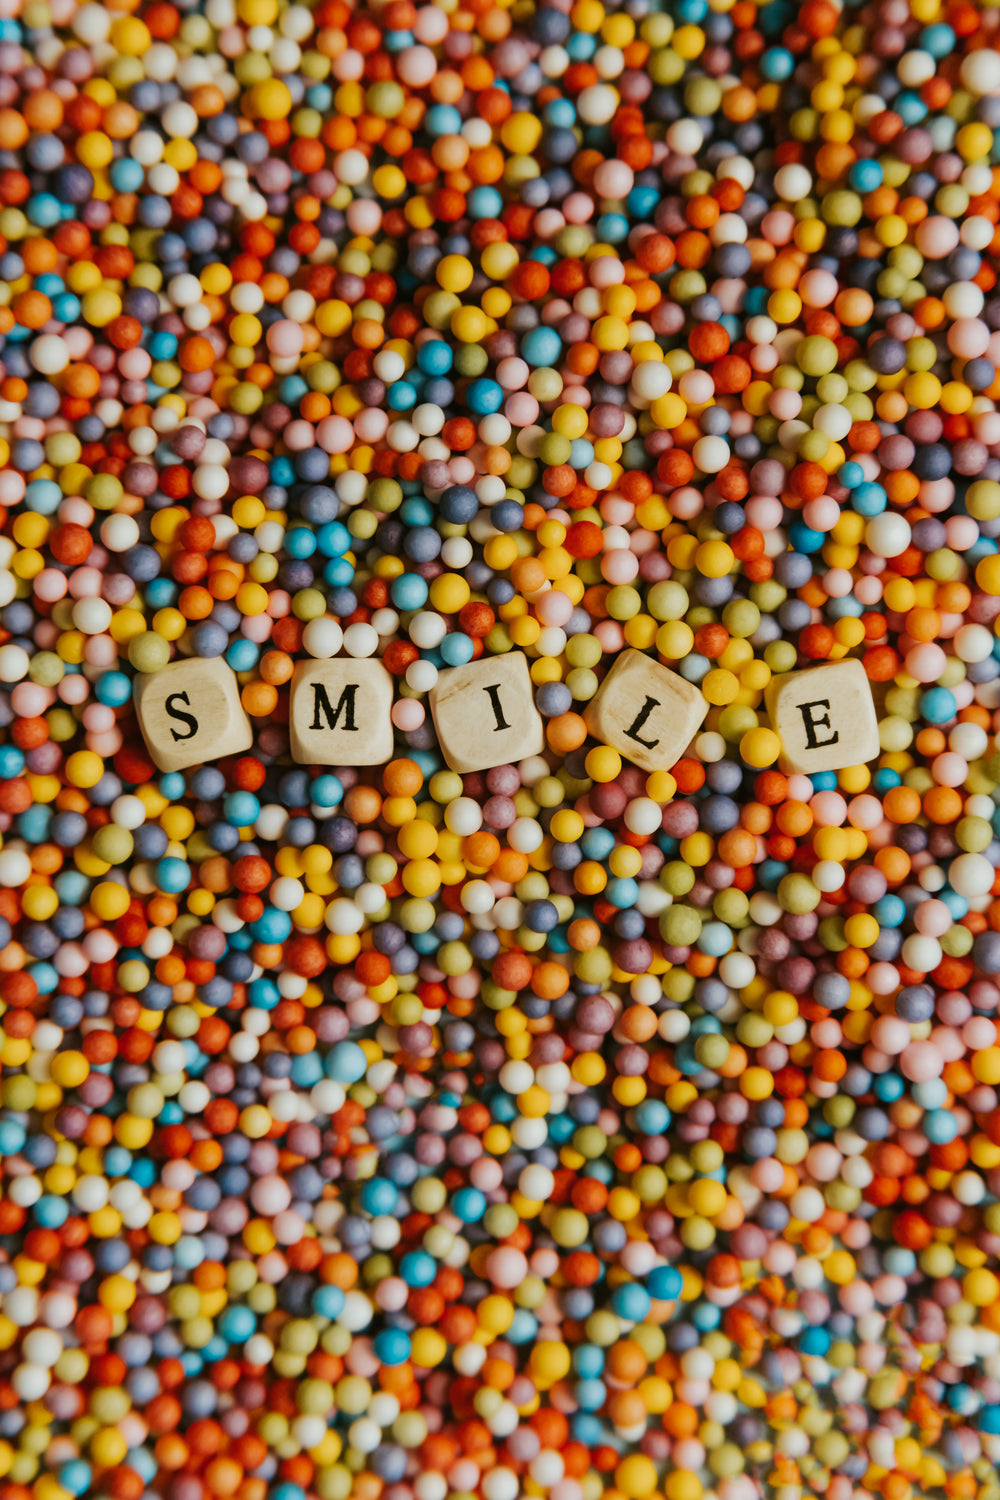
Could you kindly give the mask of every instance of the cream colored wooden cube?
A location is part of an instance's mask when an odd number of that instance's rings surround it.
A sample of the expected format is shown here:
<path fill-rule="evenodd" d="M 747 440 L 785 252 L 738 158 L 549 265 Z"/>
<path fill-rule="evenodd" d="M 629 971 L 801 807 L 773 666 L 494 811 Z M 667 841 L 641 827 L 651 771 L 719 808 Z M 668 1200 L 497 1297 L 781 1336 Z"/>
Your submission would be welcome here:
<path fill-rule="evenodd" d="M 443 754 L 450 768 L 461 773 L 482 770 L 519 761 L 542 752 L 545 743 L 543 722 L 535 707 L 526 656 L 516 651 L 442 671 L 429 695 L 430 709 Z"/>
<path fill-rule="evenodd" d="M 384 764 L 392 758 L 394 743 L 392 720 L 393 684 L 391 675 L 379 661 L 368 659 L 339 658 L 298 663 L 292 675 L 290 715 L 290 741 L 292 757 L 297 763 L 340 766 L 366 766 Z"/>
<path fill-rule="evenodd" d="M 782 768 L 807 775 L 867 763 L 879 754 L 880 746 L 877 717 L 869 680 L 860 661 L 851 659 L 781 675 L 772 679 L 765 690 L 765 703 L 773 727 L 782 740 Z"/>
<path fill-rule="evenodd" d="M 629 648 L 619 656 L 583 713 L 588 732 L 647 772 L 670 769 L 682 755 L 707 716 L 709 704 L 697 688 L 644 653 Z"/>
<path fill-rule="evenodd" d="M 132 693 L 140 729 L 154 763 L 163 772 L 178 771 L 249 750 L 253 743 L 253 728 L 241 705 L 239 685 L 235 674 L 222 657 L 185 659 L 173 662 L 158 672 L 137 676 Z"/>

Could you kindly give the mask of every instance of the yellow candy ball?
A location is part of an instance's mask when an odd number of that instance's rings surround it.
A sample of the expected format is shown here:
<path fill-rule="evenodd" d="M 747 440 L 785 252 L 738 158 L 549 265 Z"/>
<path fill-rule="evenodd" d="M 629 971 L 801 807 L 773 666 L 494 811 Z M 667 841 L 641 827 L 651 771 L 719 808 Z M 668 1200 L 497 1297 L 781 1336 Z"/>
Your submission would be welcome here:
<path fill-rule="evenodd" d="M 474 269 L 470 260 L 465 255 L 451 254 L 444 257 L 438 262 L 435 273 L 438 284 L 445 292 L 460 293 L 468 289 L 473 279 Z"/>
<path fill-rule="evenodd" d="M 651 1460 L 643 1454 L 631 1454 L 618 1465 L 615 1471 L 615 1485 L 630 1500 L 643 1500 L 654 1492 L 657 1481 L 656 1470 Z"/>
<path fill-rule="evenodd" d="M 621 771 L 621 758 L 617 751 L 608 746 L 598 746 L 591 750 L 586 757 L 585 764 L 586 773 L 591 779 L 600 783 L 608 783 L 614 781 Z"/>
<path fill-rule="evenodd" d="M 277 78 L 269 78 L 256 83 L 250 91 L 248 103 L 251 114 L 257 118 L 276 121 L 287 118 L 293 106 L 292 94 L 287 85 Z"/>
<path fill-rule="evenodd" d="M 747 764 L 755 768 L 762 768 L 775 764 L 781 752 L 781 739 L 773 730 L 763 727 L 750 731 L 740 739 L 740 755 Z"/>
<path fill-rule="evenodd" d="M 104 763 L 102 758 L 92 751 L 83 750 L 72 753 L 67 760 L 65 768 L 67 777 L 71 784 L 79 788 L 89 788 L 95 786 L 104 773 Z"/>
<path fill-rule="evenodd" d="M 703 576 L 713 578 L 723 577 L 730 573 L 735 563 L 735 556 L 728 544 L 720 539 L 699 544 L 695 554 L 695 566 Z"/>
<path fill-rule="evenodd" d="M 83 1053 L 72 1049 L 58 1053 L 51 1061 L 51 1074 L 53 1081 L 64 1088 L 75 1088 L 85 1081 L 90 1072 L 90 1065 Z"/>
<path fill-rule="evenodd" d="M 848 918 L 844 925 L 844 937 L 851 946 L 866 948 L 870 947 L 878 937 L 880 929 L 877 919 L 866 913 L 860 913 Z"/>

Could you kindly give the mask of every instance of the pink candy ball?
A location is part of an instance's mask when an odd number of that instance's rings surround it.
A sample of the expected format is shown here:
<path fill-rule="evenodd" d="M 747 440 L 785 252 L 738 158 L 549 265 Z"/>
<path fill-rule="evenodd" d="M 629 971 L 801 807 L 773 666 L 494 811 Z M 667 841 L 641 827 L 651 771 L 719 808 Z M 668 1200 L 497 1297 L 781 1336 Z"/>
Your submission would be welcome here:
<path fill-rule="evenodd" d="M 505 415 L 514 427 L 521 428 L 532 425 L 537 421 L 539 414 L 539 406 L 536 398 L 526 391 L 517 391 L 506 399 L 503 410 Z"/>
<path fill-rule="evenodd" d="M 630 502 L 619 496 L 605 494 L 600 501 L 599 509 L 603 520 L 607 522 L 609 527 L 617 527 L 624 528 L 633 517 L 635 508 Z M 630 537 L 627 532 L 624 545 L 629 545 Z"/>
<path fill-rule="evenodd" d="M 634 184 L 634 174 L 627 164 L 616 159 L 610 159 L 603 162 L 594 173 L 593 183 L 595 191 L 603 198 L 616 200 L 624 198 L 631 190 Z"/>
<path fill-rule="evenodd" d="M 90 688 L 86 678 L 82 674 L 66 675 L 57 687 L 57 694 L 61 702 L 71 705 L 85 703 L 89 695 Z"/>
<path fill-rule="evenodd" d="M 430 83 L 437 71 L 437 59 L 428 45 L 407 48 L 399 54 L 397 68 L 401 81 L 412 88 L 421 88 Z M 422 42 L 438 42 L 442 37 L 427 34 L 433 30 L 438 30 L 428 20 L 424 20 L 425 13 L 423 9 L 419 14 L 414 30 Z M 447 17 L 442 14 L 445 30 L 447 30 Z"/>
<path fill-rule="evenodd" d="M 844 569 L 835 568 L 827 571 L 823 578 L 823 587 L 829 598 L 840 598 L 847 597 L 852 591 L 854 582 L 851 573 Z"/>
<path fill-rule="evenodd" d="M 181 1192 L 186 1191 L 192 1184 L 197 1173 L 191 1163 L 183 1159 L 169 1161 L 164 1167 L 163 1172 L 164 1185 L 170 1190 Z"/>
<path fill-rule="evenodd" d="M 394 726 L 403 732 L 409 732 L 420 728 L 424 721 L 425 711 L 422 703 L 415 699 L 399 699 L 392 705 L 391 716 Z"/>
<path fill-rule="evenodd" d="M 979 529 L 974 519 L 968 516 L 949 517 L 945 524 L 948 546 L 959 551 L 965 551 L 975 545 L 979 538 Z M 1000 441 L 1000 417 L 998 417 L 998 437 L 993 441 Z"/>
<path fill-rule="evenodd" d="M 953 921 L 950 910 L 943 902 L 931 900 L 922 902 L 916 908 L 914 914 L 914 923 L 918 932 L 924 935 L 939 937 L 949 930 Z"/>
<path fill-rule="evenodd" d="M 593 216 L 595 210 L 593 200 L 590 195 L 582 192 L 573 192 L 565 199 L 562 205 L 562 211 L 567 223 L 574 224 L 582 224 L 588 222 Z"/>
<path fill-rule="evenodd" d="M 749 1173 L 754 1186 L 763 1193 L 773 1193 L 783 1186 L 784 1180 L 784 1170 L 780 1162 L 773 1158 L 765 1158 L 754 1163 Z"/>
<path fill-rule="evenodd" d="M 496 370 L 496 377 L 498 382 L 504 390 L 515 391 L 519 390 L 527 383 L 530 373 L 530 368 L 524 360 L 515 356 L 511 356 L 500 361 Z"/>
<path fill-rule="evenodd" d="M 968 762 L 960 755 L 952 751 L 948 751 L 937 756 L 933 761 L 930 768 L 935 781 L 942 785 L 952 787 L 959 787 L 963 785 L 969 771 Z"/>
<path fill-rule="evenodd" d="M 299 419 L 288 424 L 282 435 L 285 445 L 293 452 L 304 451 L 311 448 L 315 445 L 315 433 L 312 423 L 303 419 Z"/>
<path fill-rule="evenodd" d="M 876 963 L 871 966 L 865 976 L 865 982 L 877 995 L 891 995 L 898 987 L 900 983 L 899 973 L 893 964 L 885 963 Z"/>
<path fill-rule="evenodd" d="M 958 318 L 947 331 L 947 342 L 949 350 L 959 358 L 968 359 L 975 358 L 985 354 L 990 342 L 990 329 L 979 318 Z"/>
<path fill-rule="evenodd" d="M 932 1041 L 915 1041 L 908 1044 L 900 1056 L 900 1069 L 906 1078 L 914 1082 L 925 1082 L 940 1076 L 944 1062 L 940 1049 Z"/>
<path fill-rule="evenodd" d="M 840 827 L 846 815 L 846 802 L 839 792 L 832 791 L 825 791 L 816 794 L 810 801 L 814 819 L 819 826 Z"/>
<path fill-rule="evenodd" d="M 13 470 L 8 470 L 0 474 L 0 505 L 7 506 L 17 505 L 23 497 L 26 486 L 25 477 Z"/>
<path fill-rule="evenodd" d="M 538 212 L 535 217 L 534 224 L 535 231 L 540 239 L 545 240 L 553 238 L 566 224 L 566 218 L 559 209 L 552 207 L 546 207 Z"/>
<path fill-rule="evenodd" d="M 918 225 L 915 234 L 916 247 L 926 259 L 942 259 L 951 253 L 959 243 L 959 226 L 952 220 L 941 215 L 932 215 Z"/>
<path fill-rule="evenodd" d="M 796 222 L 792 213 L 785 209 L 775 209 L 766 214 L 761 221 L 760 229 L 763 236 L 773 245 L 783 245 L 789 243 L 794 232 Z"/>
<path fill-rule="evenodd" d="M 316 428 L 316 441 L 327 453 L 334 454 L 347 453 L 353 445 L 355 435 L 352 423 L 342 416 L 332 415 L 323 419 Z"/>
<path fill-rule="evenodd" d="M 851 800 L 848 809 L 848 819 L 852 826 L 869 831 L 877 827 L 882 820 L 882 810 L 881 805 L 877 798 L 870 794 L 861 794 Z"/>
<path fill-rule="evenodd" d="M 270 1217 L 286 1209 L 291 1204 L 291 1190 L 283 1178 L 275 1174 L 259 1178 L 251 1185 L 249 1197 L 252 1205 L 257 1212 Z"/>
<path fill-rule="evenodd" d="M 341 81 L 353 81 L 362 77 L 364 69 L 364 57 L 357 49 L 347 48 L 332 60 L 331 70 L 336 78 Z"/>
<path fill-rule="evenodd" d="M 96 567 L 77 568 L 70 577 L 68 582 L 69 592 L 76 599 L 94 598 L 100 596 L 103 579 L 102 575 Z"/>
<path fill-rule="evenodd" d="M 305 343 L 305 332 L 301 325 L 288 319 L 283 319 L 269 326 L 266 333 L 266 343 L 269 350 L 280 358 L 289 358 L 299 355 Z"/>
<path fill-rule="evenodd" d="M 500 1185 L 503 1179 L 503 1172 L 500 1162 L 494 1158 L 482 1157 L 473 1163 L 469 1171 L 469 1175 L 472 1185 L 483 1192 L 495 1191 Z"/>
<path fill-rule="evenodd" d="M 588 268 L 588 275 L 592 286 L 602 289 L 623 283 L 625 278 L 625 268 L 623 262 L 616 257 L 603 255 L 593 259 Z M 625 165 L 621 163 L 607 162 L 598 168 L 594 179 L 595 187 L 598 187 L 598 177 L 606 168 Z M 605 192 L 604 196 L 613 196 Z"/>
<path fill-rule="evenodd" d="M 250 617 L 245 617 L 241 623 L 241 633 L 248 639 L 253 641 L 257 644 L 262 644 L 270 638 L 273 622 L 270 616 L 266 613 Z"/>
<path fill-rule="evenodd" d="M 552 589 L 540 597 L 533 608 L 539 620 L 546 626 L 562 627 L 567 623 L 574 609 L 570 596 L 557 589 Z"/>
<path fill-rule="evenodd" d="M 80 327 L 72 327 L 65 329 L 61 335 L 72 360 L 83 360 L 93 345 L 93 335 L 88 328 Z"/>
<path fill-rule="evenodd" d="M 761 495 L 752 497 L 746 504 L 746 518 L 749 525 L 763 532 L 772 531 L 782 523 L 784 511 L 780 500 L 774 497 Z"/>
<path fill-rule="evenodd" d="M 512 1289 L 521 1285 L 528 1272 L 528 1263 L 523 1253 L 512 1246 L 502 1246 L 491 1252 L 486 1261 L 485 1268 L 487 1276 L 495 1286 L 506 1289 Z"/>
<path fill-rule="evenodd" d="M 119 358 L 118 366 L 122 375 L 126 380 L 133 381 L 144 380 L 152 366 L 152 359 L 148 352 L 138 347 L 123 353 Z"/>
<path fill-rule="evenodd" d="M 806 1157 L 806 1166 L 812 1177 L 821 1182 L 832 1182 L 838 1175 L 843 1159 L 840 1151 L 831 1143 L 820 1143 L 810 1149 Z"/>
<path fill-rule="evenodd" d="M 389 424 L 389 417 L 387 413 L 377 408 L 367 408 L 355 416 L 354 423 L 355 433 L 360 440 L 366 443 L 377 443 L 384 437 Z"/>
<path fill-rule="evenodd" d="M 13 688 L 10 695 L 11 706 L 18 717 L 30 718 L 43 714 L 55 700 L 55 695 L 53 690 L 29 681 L 22 681 Z"/>
<path fill-rule="evenodd" d="M 81 497 L 69 497 L 60 504 L 58 513 L 60 521 L 64 523 L 74 523 L 89 527 L 93 522 L 95 514 L 93 508 Z"/>
<path fill-rule="evenodd" d="M 628 584 L 638 575 L 639 567 L 638 558 L 630 551 L 618 550 L 606 554 L 601 563 L 601 571 L 606 580 L 612 585 L 619 586 Z"/>
<path fill-rule="evenodd" d="M 798 392 L 779 388 L 772 392 L 769 398 L 769 409 L 772 415 L 782 421 L 792 420 L 798 416 L 802 408 L 802 399 Z"/>
<path fill-rule="evenodd" d="M 711 401 L 715 392 L 715 387 L 711 375 L 706 371 L 693 369 L 684 373 L 681 377 L 678 387 L 679 392 L 684 400 L 694 405 L 702 405 Z"/>
<path fill-rule="evenodd" d="M 817 308 L 829 306 L 836 297 L 840 288 L 836 278 L 830 271 L 810 270 L 802 277 L 797 288 L 799 296 L 806 306 Z"/>
<path fill-rule="evenodd" d="M 704 500 L 702 494 L 692 486 L 683 486 L 668 497 L 667 504 L 671 514 L 676 518 L 684 520 L 692 519 L 701 513 L 704 507 Z"/>
<path fill-rule="evenodd" d="M 94 732 L 106 732 L 115 726 L 115 716 L 113 708 L 99 703 L 90 703 L 84 711 L 83 716 L 83 723 L 86 730 Z"/>
<path fill-rule="evenodd" d="M 79 977 L 86 972 L 91 962 L 81 945 L 74 943 L 64 943 L 55 956 L 54 965 L 58 972 L 67 977 Z"/>
<path fill-rule="evenodd" d="M 841 507 L 829 496 L 822 496 L 817 499 L 809 501 L 803 506 L 803 520 L 809 528 L 823 532 L 830 532 L 840 519 Z"/>
<path fill-rule="evenodd" d="M 881 581 L 877 578 L 869 576 L 862 578 L 855 583 L 855 596 L 859 602 L 867 606 L 873 605 L 879 602 L 882 596 L 883 588 Z"/>
<path fill-rule="evenodd" d="M 962 1029 L 961 1038 L 964 1045 L 974 1051 L 981 1051 L 996 1045 L 997 1037 L 997 1027 L 995 1023 L 986 1017 L 973 1017 L 965 1023 Z"/>
<path fill-rule="evenodd" d="M 871 1037 L 872 1045 L 887 1056 L 892 1057 L 901 1053 L 910 1041 L 910 1029 L 906 1022 L 894 1016 L 884 1016 L 878 1018 L 872 1026 Z"/>
<path fill-rule="evenodd" d="M 624 632 L 620 624 L 616 621 L 609 619 L 598 622 L 593 629 L 593 633 L 600 643 L 603 651 L 607 653 L 615 653 L 624 649 L 625 643 Z"/>
<path fill-rule="evenodd" d="M 54 603 L 65 597 L 68 587 L 68 581 L 65 575 L 54 568 L 44 568 L 34 578 L 32 585 L 36 597 L 43 602 Z"/>
<path fill-rule="evenodd" d="M 928 683 L 936 682 L 943 674 L 947 665 L 947 658 L 943 649 L 932 642 L 925 642 L 915 646 L 906 653 L 905 660 L 906 671 L 919 682 Z"/>
<path fill-rule="evenodd" d="M 750 351 L 749 360 L 752 368 L 759 373 L 767 373 L 776 367 L 781 360 L 776 349 L 769 345 L 757 345 Z"/>
<path fill-rule="evenodd" d="M 102 929 L 88 934 L 84 939 L 82 946 L 87 959 L 90 963 L 101 963 L 110 962 L 118 952 L 118 944 L 112 934 Z"/>
<path fill-rule="evenodd" d="M 346 214 L 348 226 L 354 234 L 370 236 L 374 235 L 382 224 L 382 210 L 375 200 L 356 199 L 347 207 Z"/>
<path fill-rule="evenodd" d="M 400 1311 L 405 1307 L 409 1293 L 404 1281 L 398 1277 L 388 1277 L 377 1285 L 374 1292 L 375 1301 L 380 1308 L 385 1311 Z"/>
<path fill-rule="evenodd" d="M 84 649 L 85 660 L 91 666 L 108 668 L 114 666 L 117 661 L 117 646 L 110 636 L 94 636 L 87 639 Z"/>

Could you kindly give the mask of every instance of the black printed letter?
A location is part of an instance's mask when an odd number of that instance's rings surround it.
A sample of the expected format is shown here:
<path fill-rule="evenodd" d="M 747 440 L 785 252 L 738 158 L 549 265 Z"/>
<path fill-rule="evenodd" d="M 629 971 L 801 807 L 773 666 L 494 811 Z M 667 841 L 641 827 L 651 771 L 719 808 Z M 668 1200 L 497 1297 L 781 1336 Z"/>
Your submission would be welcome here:
<path fill-rule="evenodd" d="M 829 711 L 830 705 L 829 700 L 818 700 L 813 702 L 798 705 L 798 710 L 802 716 L 806 733 L 807 748 L 811 750 L 833 745 L 839 742 L 839 732 L 834 731 L 830 738 L 820 741 L 816 736 L 815 730 L 822 727 L 832 728 L 829 712 L 814 718 L 811 711 L 818 707 Z"/>
<path fill-rule="evenodd" d="M 659 705 L 659 700 L 646 696 L 644 705 L 638 712 L 630 727 L 624 732 L 645 748 L 653 749 L 659 743 L 659 739 L 649 740 L 643 739 L 638 732 L 644 725 L 653 709 Z"/>
<path fill-rule="evenodd" d="M 355 699 L 359 684 L 350 684 L 345 687 L 334 710 L 324 686 L 319 681 L 312 684 L 314 695 L 314 716 L 310 729 L 320 730 L 324 727 L 320 720 L 320 709 L 326 717 L 328 729 L 336 729 L 341 710 L 345 711 L 343 730 L 349 732 L 357 732 L 355 720 Z"/>
<path fill-rule="evenodd" d="M 193 715 L 173 706 L 177 701 L 190 705 L 190 701 L 186 691 L 170 694 L 165 701 L 165 710 L 169 716 L 189 726 L 186 733 L 180 733 L 171 727 L 172 738 L 176 742 L 188 740 L 198 733 L 199 726 L 198 721 Z"/>
<path fill-rule="evenodd" d="M 494 733 L 511 727 L 505 718 L 499 696 L 500 684 L 495 684 L 482 689 L 489 697 L 496 721 Z"/>

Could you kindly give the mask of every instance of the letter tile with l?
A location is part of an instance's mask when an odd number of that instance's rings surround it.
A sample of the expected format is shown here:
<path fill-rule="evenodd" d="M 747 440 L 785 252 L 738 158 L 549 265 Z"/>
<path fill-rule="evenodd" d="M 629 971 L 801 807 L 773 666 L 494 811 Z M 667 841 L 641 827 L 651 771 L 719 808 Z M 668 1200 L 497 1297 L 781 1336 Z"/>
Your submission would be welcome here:
<path fill-rule="evenodd" d="M 669 770 L 680 758 L 707 715 L 709 706 L 702 693 L 686 680 L 643 653 L 629 648 L 619 655 L 583 715 L 588 731 L 645 771 Z"/>

